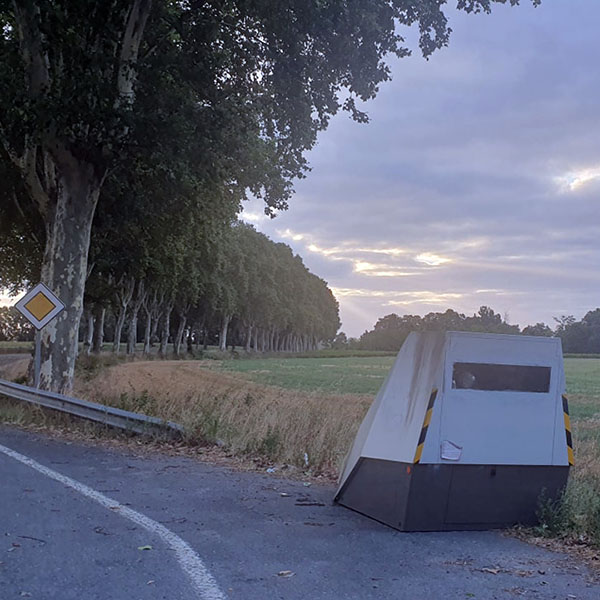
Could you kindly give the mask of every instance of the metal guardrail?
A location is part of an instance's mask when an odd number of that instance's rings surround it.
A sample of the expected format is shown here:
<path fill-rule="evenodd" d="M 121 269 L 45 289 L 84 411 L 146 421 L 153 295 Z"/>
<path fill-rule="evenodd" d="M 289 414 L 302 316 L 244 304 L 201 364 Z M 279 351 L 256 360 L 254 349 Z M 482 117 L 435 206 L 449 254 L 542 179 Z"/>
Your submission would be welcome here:
<path fill-rule="evenodd" d="M 122 429 L 142 434 L 148 434 L 160 432 L 173 436 L 179 436 L 184 432 L 183 427 L 179 424 L 149 416 L 78 399 L 51 392 L 40 390 L 0 379 L 0 395 L 42 406 Z"/>

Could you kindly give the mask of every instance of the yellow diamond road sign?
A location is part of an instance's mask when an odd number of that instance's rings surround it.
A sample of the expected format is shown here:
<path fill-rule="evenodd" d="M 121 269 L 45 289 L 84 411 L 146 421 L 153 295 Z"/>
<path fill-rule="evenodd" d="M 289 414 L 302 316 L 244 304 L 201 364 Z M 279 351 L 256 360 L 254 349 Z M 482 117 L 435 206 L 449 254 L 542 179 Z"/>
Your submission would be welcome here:
<path fill-rule="evenodd" d="M 64 310 L 65 306 L 52 291 L 47 288 L 44 284 L 40 283 L 27 293 L 15 306 L 37 329 L 41 329 L 55 317 Z"/>

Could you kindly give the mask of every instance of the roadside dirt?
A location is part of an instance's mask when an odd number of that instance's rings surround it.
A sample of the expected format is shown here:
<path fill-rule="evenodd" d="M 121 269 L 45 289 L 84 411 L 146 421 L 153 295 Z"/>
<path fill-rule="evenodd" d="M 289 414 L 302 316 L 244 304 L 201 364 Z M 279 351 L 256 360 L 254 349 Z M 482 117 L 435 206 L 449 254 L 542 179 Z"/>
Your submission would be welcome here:
<path fill-rule="evenodd" d="M 26 375 L 28 366 L 30 361 L 30 356 L 22 354 L 0 354 L 0 379 L 13 380 L 25 375 Z"/>

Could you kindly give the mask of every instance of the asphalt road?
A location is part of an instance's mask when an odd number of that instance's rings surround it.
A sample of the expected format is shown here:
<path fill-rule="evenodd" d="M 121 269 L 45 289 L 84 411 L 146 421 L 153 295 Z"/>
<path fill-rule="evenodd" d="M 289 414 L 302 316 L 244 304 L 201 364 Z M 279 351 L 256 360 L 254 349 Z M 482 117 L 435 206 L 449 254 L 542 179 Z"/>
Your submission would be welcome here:
<path fill-rule="evenodd" d="M 332 503 L 332 486 L 308 486 L 266 475 L 233 471 L 184 458 L 158 455 L 140 456 L 127 451 L 71 443 L 0 426 L 0 599 L 27 598 L 50 600 L 240 599 L 247 600 L 284 599 L 363 600 L 512 599 L 517 598 L 598 600 L 600 587 L 583 565 L 566 556 L 535 547 L 495 532 L 400 533 Z"/>

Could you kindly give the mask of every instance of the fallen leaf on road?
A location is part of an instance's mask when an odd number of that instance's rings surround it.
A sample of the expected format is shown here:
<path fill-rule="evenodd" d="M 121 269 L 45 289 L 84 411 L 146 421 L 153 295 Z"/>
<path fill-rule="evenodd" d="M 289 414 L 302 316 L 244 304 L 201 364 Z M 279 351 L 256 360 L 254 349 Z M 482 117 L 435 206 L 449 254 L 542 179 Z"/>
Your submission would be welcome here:
<path fill-rule="evenodd" d="M 144 551 L 145 550 L 151 550 L 152 548 L 152 546 L 150 545 L 146 545 L 142 546 L 140 546 L 139 545 L 138 550 Z"/>
<path fill-rule="evenodd" d="M 278 576 L 283 577 L 291 577 L 295 575 L 295 573 L 289 570 L 285 570 L 278 572 Z"/>

